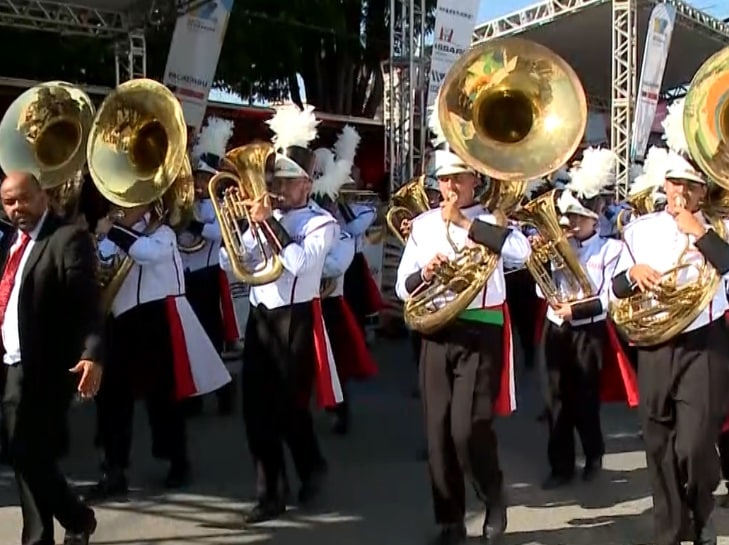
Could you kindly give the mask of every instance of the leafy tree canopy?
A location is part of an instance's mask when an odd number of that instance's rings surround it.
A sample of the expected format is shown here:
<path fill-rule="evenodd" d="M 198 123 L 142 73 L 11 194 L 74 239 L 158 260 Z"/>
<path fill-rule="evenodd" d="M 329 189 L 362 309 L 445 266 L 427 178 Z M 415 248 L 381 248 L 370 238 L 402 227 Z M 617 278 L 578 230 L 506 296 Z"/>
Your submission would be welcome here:
<path fill-rule="evenodd" d="M 328 112 L 372 117 L 381 103 L 383 88 L 381 62 L 389 57 L 389 36 L 390 0 L 235 0 L 216 75 L 217 85 L 245 96 L 257 96 L 271 100 L 287 97 L 289 92 L 297 103 L 302 99 L 295 74 L 301 74 L 305 86 L 307 101 Z M 21 51 L 4 59 L 4 76 L 39 80 L 62 79 L 66 81 L 110 85 L 115 81 L 113 44 L 94 39 L 4 28 L 0 36 L 0 46 L 6 51 Z M 147 72 L 149 77 L 162 79 L 174 23 L 147 32 Z M 436 0 L 425 0 L 429 14 L 434 11 Z"/>

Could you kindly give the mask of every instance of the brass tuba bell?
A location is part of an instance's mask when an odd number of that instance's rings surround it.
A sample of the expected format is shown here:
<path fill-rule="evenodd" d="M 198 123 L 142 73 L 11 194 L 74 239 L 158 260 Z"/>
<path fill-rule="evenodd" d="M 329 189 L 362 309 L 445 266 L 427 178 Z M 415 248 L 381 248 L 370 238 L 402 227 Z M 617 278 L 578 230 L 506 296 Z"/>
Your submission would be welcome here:
<path fill-rule="evenodd" d="M 426 212 L 430 207 L 424 183 L 425 176 L 421 175 L 400 187 L 392 196 L 390 202 L 386 215 L 386 223 L 391 233 L 398 239 L 401 244 L 405 245 L 409 234 L 403 228 L 403 221 L 411 221 L 420 214 Z"/>
<path fill-rule="evenodd" d="M 153 232 L 164 221 L 179 222 L 191 190 L 192 176 L 186 176 L 185 168 L 191 170 L 187 156 L 187 131 L 181 106 L 177 98 L 163 85 L 153 80 L 139 79 L 122 83 L 106 97 L 99 109 L 88 138 L 87 159 L 90 174 L 96 188 L 105 199 L 119 208 L 110 214 L 117 220 L 124 216 L 124 209 L 157 202 L 155 217 L 150 222 L 146 232 Z M 131 258 L 123 256 L 101 264 L 99 278 L 103 288 L 103 307 L 107 312 L 133 264 Z"/>
<path fill-rule="evenodd" d="M 276 281 L 283 272 L 283 266 L 276 248 L 271 248 L 263 240 L 260 229 L 269 229 L 266 225 L 256 225 L 251 220 L 246 201 L 258 199 L 267 193 L 267 163 L 274 160 L 275 150 L 270 143 L 257 142 L 229 150 L 222 163 L 234 172 L 222 171 L 212 177 L 208 187 L 216 217 L 220 225 L 224 246 L 231 262 L 232 271 L 238 280 L 249 285 L 262 285 Z M 249 253 L 243 241 L 243 235 L 250 225 L 262 261 L 257 265 L 250 266 Z"/>
<path fill-rule="evenodd" d="M 52 189 L 73 180 L 81 170 L 86 159 L 86 146 L 94 116 L 94 106 L 87 94 L 78 87 L 66 82 L 52 81 L 40 84 L 25 91 L 10 105 L 0 123 L 0 167 L 6 173 L 17 171 L 33 174 L 45 190 Z"/>
<path fill-rule="evenodd" d="M 556 170 L 572 156 L 582 140 L 587 120 L 586 96 L 578 78 L 570 66 L 552 51 L 536 43 L 518 38 L 504 38 L 477 45 L 458 59 L 447 74 L 440 92 L 437 107 L 441 127 L 452 151 L 477 171 L 498 180 L 491 191 L 493 211 L 503 226 L 507 216 L 521 201 L 526 192 L 527 180 L 541 177 Z M 457 317 L 482 289 L 497 267 L 500 257 L 482 246 L 457 248 L 449 238 L 456 256 L 439 271 L 430 285 L 414 292 L 405 303 L 404 318 L 411 328 L 426 334 L 436 331 Z M 445 299 L 447 303 L 435 303 Z"/>

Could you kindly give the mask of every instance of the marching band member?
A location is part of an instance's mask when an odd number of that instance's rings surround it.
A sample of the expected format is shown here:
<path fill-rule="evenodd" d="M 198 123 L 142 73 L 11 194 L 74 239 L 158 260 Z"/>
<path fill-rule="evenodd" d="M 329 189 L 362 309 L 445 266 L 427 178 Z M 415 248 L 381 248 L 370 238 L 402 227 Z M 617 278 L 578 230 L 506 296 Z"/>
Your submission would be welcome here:
<path fill-rule="evenodd" d="M 342 229 L 351 235 L 355 241 L 355 256 L 344 277 L 344 296 L 355 315 L 360 328 L 364 335 L 367 316 L 377 313 L 383 308 L 384 304 L 378 287 L 371 273 L 365 256 L 363 252 L 367 230 L 371 227 L 377 217 L 377 208 L 371 205 L 362 203 L 354 203 L 350 204 L 340 200 L 338 204 L 338 210 L 341 217 Z M 338 157 L 342 155 L 335 144 L 335 153 Z M 354 185 L 354 181 L 350 177 L 347 184 Z"/>
<path fill-rule="evenodd" d="M 509 414 L 513 408 L 513 367 L 508 312 L 505 306 L 505 288 L 503 261 L 499 260 L 498 266 L 483 289 L 458 319 L 432 335 L 423 335 L 420 376 L 428 445 L 428 455 L 436 523 L 441 527 L 436 542 L 444 544 L 459 543 L 466 538 L 464 473 L 474 485 L 480 499 L 487 505 L 483 531 L 485 543 L 495 543 L 506 529 L 506 503 L 495 435 L 492 425 L 493 414 Z M 456 245 L 480 243 L 515 264 L 525 262 L 531 252 L 529 242 L 519 231 L 496 225 L 496 219 L 474 200 L 478 176 L 457 155 L 445 150 L 436 150 L 432 168 L 444 199 L 439 209 L 423 213 L 415 219 L 397 272 L 396 293 L 403 300 L 431 281 L 440 265 L 455 254 L 446 234 L 446 223 L 450 222 L 449 233 Z"/>
<path fill-rule="evenodd" d="M 212 392 L 232 379 L 186 299 L 183 269 L 174 231 L 158 219 L 165 216 L 158 203 L 123 209 L 123 217 L 114 223 L 108 217 L 98 220 L 96 228 L 97 236 L 104 237 L 99 244 L 100 261 L 110 267 L 117 267 L 123 259 L 132 259 L 132 266 L 111 303 L 108 330 L 108 355 L 104 378 L 97 400 L 97 435 L 104 454 L 103 475 L 91 494 L 98 499 L 127 493 L 126 470 L 128 466 L 133 432 L 133 409 L 135 397 L 142 397 L 145 401 L 151 430 L 153 455 L 171 463 L 165 483 L 170 489 L 182 486 L 190 479 L 185 420 L 181 402 L 188 397 Z"/>
<path fill-rule="evenodd" d="M 727 390 L 729 386 L 729 343 L 723 318 L 728 306 L 723 282 L 709 304 L 685 330 L 661 345 L 638 349 L 638 375 L 640 390 L 640 414 L 653 496 L 656 545 L 675 545 L 681 541 L 686 512 L 693 517 L 693 541 L 702 545 L 714 545 L 717 541 L 713 520 L 714 502 L 713 493 L 720 480 L 719 462 L 715 445 L 727 408 Z M 699 206 L 707 193 L 707 180 L 688 158 L 686 140 L 682 127 L 683 103 L 679 101 L 670 106 L 664 125 L 666 138 L 670 151 L 664 185 L 667 201 L 665 210 L 643 216 L 629 223 L 624 233 L 625 246 L 620 256 L 612 286 L 615 297 L 625 299 L 637 290 L 652 290 L 661 280 L 661 271 L 669 270 L 682 258 L 706 262 L 724 276 L 729 270 L 729 245 L 709 225 Z"/>
<path fill-rule="evenodd" d="M 350 420 L 349 401 L 345 391 L 345 386 L 349 379 L 366 379 L 375 375 L 377 371 L 376 365 L 370 354 L 363 334 L 352 311 L 343 296 L 344 275 L 353 260 L 355 252 L 355 238 L 340 228 L 339 237 L 326 256 L 322 278 L 323 286 L 333 282 L 333 289 L 322 295 L 322 307 L 325 324 L 332 343 L 333 354 L 340 382 L 343 390 L 344 400 L 332 410 L 335 418 L 333 428 L 334 433 L 343 435 L 348 432 Z M 335 213 L 338 190 L 349 179 L 349 173 L 359 140 L 359 135 L 351 126 L 345 126 L 335 146 L 338 151 L 337 158 L 328 148 L 320 148 L 315 151 L 313 197 L 316 204 Z"/>
<path fill-rule="evenodd" d="M 570 181 L 560 195 L 557 204 L 560 212 L 569 221 L 571 245 L 594 290 L 594 297 L 586 297 L 582 290 L 576 291 L 568 278 L 559 269 L 552 272 L 555 283 L 563 298 L 559 301 L 548 301 L 544 338 L 545 361 L 547 374 L 549 437 L 548 456 L 551 473 L 542 488 L 549 489 L 564 485 L 573 478 L 575 469 L 575 429 L 579 435 L 585 456 L 585 463 L 582 474 L 583 480 L 592 480 L 600 471 L 605 448 L 600 419 L 601 375 L 607 364 L 603 356 L 610 339 L 606 324 L 610 284 L 622 245 L 619 241 L 601 237 L 598 229 L 600 197 L 600 190 L 614 183 L 616 157 L 612 150 L 587 148 L 578 166 L 571 171 Z M 544 299 L 544 295 L 537 285 L 538 296 Z"/>
<path fill-rule="evenodd" d="M 208 183 L 217 170 L 220 162 L 225 153 L 227 144 L 233 133 L 233 122 L 214 117 L 209 117 L 192 152 L 195 189 L 194 218 L 178 236 L 185 276 L 186 296 L 217 352 L 222 354 L 226 342 L 234 342 L 239 338 L 238 326 L 226 274 L 219 266 L 219 253 L 222 236 L 208 192 Z M 231 414 L 233 407 L 234 384 L 230 382 L 216 392 L 219 413 Z M 202 410 L 202 397 L 196 396 L 186 402 L 187 414 L 199 414 Z"/>
<path fill-rule="evenodd" d="M 268 123 L 275 134 L 273 143 L 277 150 L 271 190 L 280 197 L 274 211 L 269 195 L 250 203 L 250 216 L 254 224 L 246 230 L 243 238 L 250 260 L 261 258 L 251 229 L 259 229 L 269 248 L 277 249 L 284 268 L 282 275 L 270 284 L 251 286 L 249 298 L 251 306 L 245 337 L 242 376 L 244 417 L 249 447 L 258 470 L 258 502 L 246 515 L 246 522 L 252 524 L 274 518 L 284 513 L 288 486 L 285 470 L 283 442 L 288 443 L 301 484 L 298 499 L 304 504 L 317 494 L 326 468 L 314 431 L 309 405 L 312 388 L 316 383 L 319 404 L 330 408 L 343 400 L 322 316 L 319 292 L 324 262 L 337 236 L 336 220 L 328 213 L 309 205 L 313 153 L 307 146 L 316 136 L 316 121 L 312 107 L 300 112 L 297 107 L 282 107 Z M 227 252 L 221 251 L 221 267 L 231 268 Z"/>

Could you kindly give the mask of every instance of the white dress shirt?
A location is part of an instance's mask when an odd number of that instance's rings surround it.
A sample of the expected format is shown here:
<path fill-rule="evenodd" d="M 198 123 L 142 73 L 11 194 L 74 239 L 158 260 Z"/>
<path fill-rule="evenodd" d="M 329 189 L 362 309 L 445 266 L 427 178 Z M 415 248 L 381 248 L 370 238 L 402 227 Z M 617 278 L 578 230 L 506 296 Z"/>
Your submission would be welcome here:
<path fill-rule="evenodd" d="M 594 234 L 593 236 L 581 242 L 571 238 L 570 243 L 591 284 L 595 294 L 599 299 L 602 305 L 603 312 L 599 315 L 590 318 L 570 321 L 571 325 L 578 326 L 606 320 L 612 281 L 619 256 L 623 245 L 621 241 L 602 237 L 598 234 Z M 575 297 L 578 302 L 585 297 L 581 289 L 576 293 L 570 293 L 574 289 L 570 286 L 564 273 L 553 269 L 553 281 L 562 295 Z M 550 306 L 547 310 L 547 320 L 558 326 L 564 322 Z M 541 298 L 545 298 L 539 286 L 536 287 L 537 295 Z"/>
<path fill-rule="evenodd" d="M 414 273 L 420 271 L 439 253 L 451 259 L 455 258 L 455 253 L 446 236 L 446 227 L 441 215 L 441 209 L 433 209 L 422 214 L 413 220 L 411 232 L 406 244 L 397 272 L 396 291 L 399 298 L 405 300 L 410 296 L 405 286 L 407 278 Z M 529 241 L 520 231 L 510 228 L 495 270 L 482 290 L 477 294 L 469 305 L 468 309 L 481 309 L 498 306 L 504 303 L 506 296 L 504 273 L 504 263 L 512 267 L 519 266 L 525 262 L 531 253 L 531 247 Z M 462 209 L 463 215 L 472 220 L 477 220 L 496 225 L 496 219 L 491 213 L 484 213 L 484 208 L 479 204 Z M 469 242 L 468 231 L 451 223 L 449 230 L 450 237 L 458 249 L 462 248 Z M 433 301 L 438 306 L 443 305 L 456 298 L 454 293 L 445 293 L 441 301 Z"/>
<path fill-rule="evenodd" d="M 338 230 L 335 217 L 319 208 L 309 205 L 282 213 L 278 210 L 274 210 L 274 218 L 278 220 L 294 242 L 286 246 L 279 255 L 284 269 L 282 275 L 275 281 L 264 285 L 250 286 L 249 299 L 252 306 L 262 305 L 269 309 L 279 308 L 319 298 L 320 286 L 325 259 L 336 239 Z M 249 228 L 242 237 L 246 252 L 247 261 L 246 266 L 252 268 L 261 263 L 260 250 Z M 231 263 L 225 248 L 221 246 L 220 255 L 220 267 L 227 271 L 231 271 Z M 265 251 L 269 252 L 268 244 L 262 236 Z"/>
<path fill-rule="evenodd" d="M 21 362 L 21 351 L 19 331 L 18 312 L 19 297 L 24 269 L 32 248 L 41 230 L 47 216 L 47 211 L 30 234 L 29 232 L 30 239 L 25 248 L 16 273 L 14 283 L 10 295 L 1 330 L 3 345 L 5 351 L 3 360 L 6 365 L 13 365 Z M 21 231 L 16 231 L 16 239 L 9 250 L 8 259 L 21 244 Z"/>
<path fill-rule="evenodd" d="M 626 274 L 634 264 L 646 264 L 660 273 L 668 271 L 676 266 L 682 253 L 687 250 L 685 259 L 699 264 L 704 260 L 703 256 L 694 245 L 696 238 L 682 234 L 678 229 L 675 219 L 666 211 L 662 211 L 645 215 L 635 219 L 627 225 L 623 235 L 624 244 L 616 269 L 616 274 Z M 691 324 L 684 329 L 683 333 L 697 329 L 723 317 L 724 313 L 729 307 L 723 281 L 718 287 L 711 301 Z M 677 281 L 679 285 L 689 282 L 697 277 L 697 270 L 693 266 L 683 270 L 678 276 Z M 712 228 L 700 211 L 696 215 L 708 230 Z M 725 221 L 725 227 L 729 232 L 729 224 Z M 723 279 L 729 278 L 728 274 Z"/>

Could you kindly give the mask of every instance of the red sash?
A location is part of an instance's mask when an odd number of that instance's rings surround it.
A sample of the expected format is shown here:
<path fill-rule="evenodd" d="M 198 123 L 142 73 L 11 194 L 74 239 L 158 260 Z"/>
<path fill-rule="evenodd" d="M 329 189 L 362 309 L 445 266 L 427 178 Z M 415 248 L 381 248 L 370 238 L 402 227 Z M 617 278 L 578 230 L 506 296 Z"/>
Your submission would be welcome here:
<path fill-rule="evenodd" d="M 219 275 L 218 275 L 220 287 L 221 308 L 223 328 L 224 342 L 231 343 L 237 341 L 240 337 L 239 330 L 232 297 L 230 286 L 226 272 L 218 268 Z"/>

